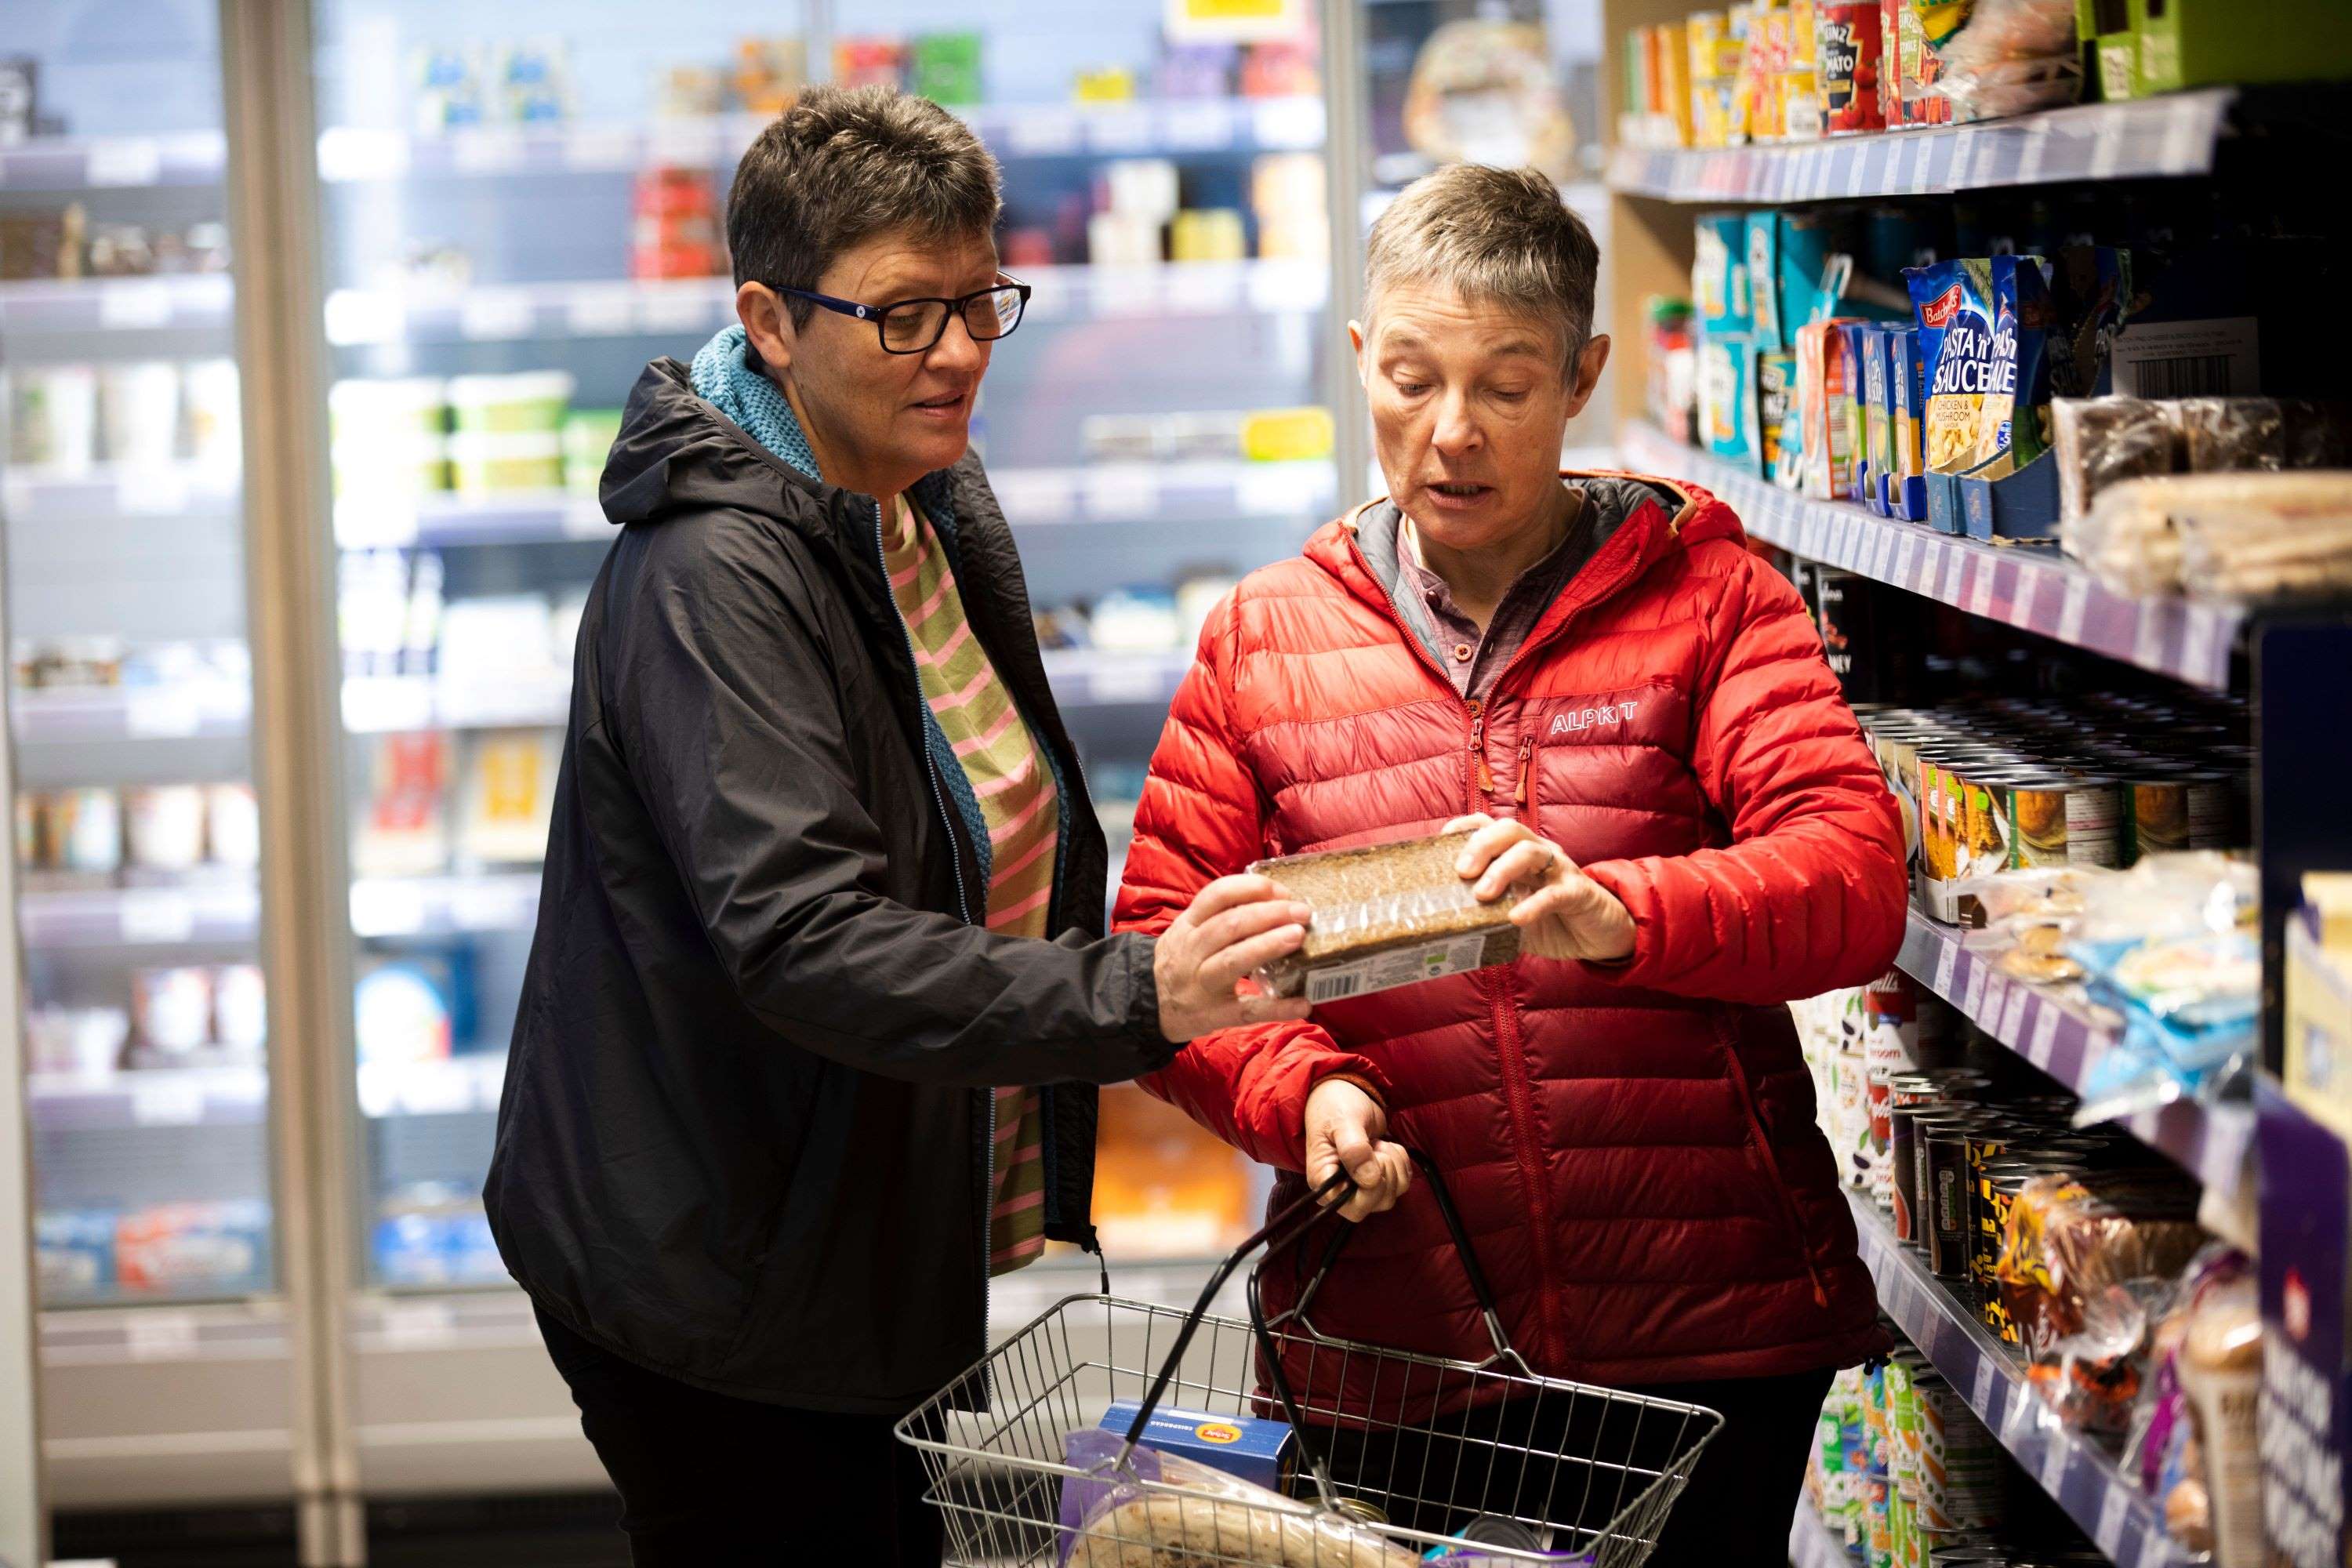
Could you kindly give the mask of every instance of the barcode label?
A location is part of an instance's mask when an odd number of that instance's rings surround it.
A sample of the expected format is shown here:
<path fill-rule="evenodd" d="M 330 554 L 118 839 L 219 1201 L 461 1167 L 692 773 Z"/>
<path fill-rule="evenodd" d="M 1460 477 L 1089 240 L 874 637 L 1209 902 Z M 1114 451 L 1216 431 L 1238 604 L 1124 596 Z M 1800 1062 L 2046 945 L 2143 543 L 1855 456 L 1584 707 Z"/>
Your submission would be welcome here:
<path fill-rule="evenodd" d="M 2226 354 L 2141 360 L 2133 366 L 2137 396 L 2153 398 L 2228 395 L 2232 383 L 2233 356 Z"/>
<path fill-rule="evenodd" d="M 1311 1004 L 1322 1004 L 1463 973 L 1478 967 L 1485 962 L 1488 935 L 1477 932 L 1377 953 L 1308 973 L 1305 993 Z"/>
<path fill-rule="evenodd" d="M 1355 995 L 1361 989 L 1364 976 L 1360 971 L 1351 968 L 1316 974 L 1309 977 L 1307 989 L 1309 1003 L 1318 1005 Z"/>

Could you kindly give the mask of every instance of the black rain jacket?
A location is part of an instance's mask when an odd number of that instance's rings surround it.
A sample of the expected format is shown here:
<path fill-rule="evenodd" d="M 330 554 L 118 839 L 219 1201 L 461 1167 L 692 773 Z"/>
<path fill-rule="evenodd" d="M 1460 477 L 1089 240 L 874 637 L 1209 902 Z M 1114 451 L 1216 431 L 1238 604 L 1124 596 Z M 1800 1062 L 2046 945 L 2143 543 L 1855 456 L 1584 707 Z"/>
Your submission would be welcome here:
<path fill-rule="evenodd" d="M 1166 1064 L 1149 940 L 1104 934 L 1106 849 L 1039 658 L 1016 548 L 974 456 L 947 472 L 955 525 L 942 533 L 972 628 L 1062 778 L 1066 804 L 1049 942 L 992 935 L 977 925 L 978 858 L 926 748 L 919 679 L 882 568 L 876 502 L 796 473 L 691 390 L 683 364 L 662 359 L 639 378 L 601 483 L 604 511 L 621 528 L 585 606 L 534 942 L 520 1005 L 484 1201 L 505 1263 L 544 1311 L 632 1363 L 731 1395 L 819 1410 L 900 1414 L 946 1384 L 985 1351 L 988 1085 L 1044 1084 L 1047 1234 L 1089 1246 L 1097 1083 L 1128 1079 Z"/>

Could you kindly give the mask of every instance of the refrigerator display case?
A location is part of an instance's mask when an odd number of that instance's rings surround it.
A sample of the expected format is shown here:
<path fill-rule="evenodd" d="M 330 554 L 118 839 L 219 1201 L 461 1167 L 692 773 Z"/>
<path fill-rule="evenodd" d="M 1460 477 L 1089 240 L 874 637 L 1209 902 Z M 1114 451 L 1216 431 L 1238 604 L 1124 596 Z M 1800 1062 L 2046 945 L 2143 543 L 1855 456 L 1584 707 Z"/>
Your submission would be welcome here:
<path fill-rule="evenodd" d="M 121 1482 L 152 1496 L 225 1490 L 263 1497 L 288 1491 L 286 1340 L 279 1330 L 268 1066 L 268 987 L 259 948 L 261 830 L 250 742 L 236 279 L 227 222 L 219 34 L 209 5 L 155 6 L 134 38 L 94 7 L 31 0 L 11 8 L 0 65 L 0 507 L 5 521 L 16 858 L 37 1297 L 47 1312 L 45 1402 L 52 1498 L 67 1505 Z"/>

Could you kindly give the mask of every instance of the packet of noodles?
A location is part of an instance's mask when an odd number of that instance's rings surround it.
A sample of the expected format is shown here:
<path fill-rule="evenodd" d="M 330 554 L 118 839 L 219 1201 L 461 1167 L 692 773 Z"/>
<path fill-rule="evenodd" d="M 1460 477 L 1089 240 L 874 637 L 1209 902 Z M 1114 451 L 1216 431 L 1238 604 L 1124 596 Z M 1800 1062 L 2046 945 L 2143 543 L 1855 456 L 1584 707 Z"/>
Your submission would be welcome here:
<path fill-rule="evenodd" d="M 2052 313 L 2045 261 L 2036 256 L 2000 256 L 1989 258 L 1992 333 L 1988 355 L 1983 399 L 1979 413 L 1975 461 L 1968 471 L 1975 478 L 1997 479 L 2025 467 L 2049 448 L 2047 337 Z"/>

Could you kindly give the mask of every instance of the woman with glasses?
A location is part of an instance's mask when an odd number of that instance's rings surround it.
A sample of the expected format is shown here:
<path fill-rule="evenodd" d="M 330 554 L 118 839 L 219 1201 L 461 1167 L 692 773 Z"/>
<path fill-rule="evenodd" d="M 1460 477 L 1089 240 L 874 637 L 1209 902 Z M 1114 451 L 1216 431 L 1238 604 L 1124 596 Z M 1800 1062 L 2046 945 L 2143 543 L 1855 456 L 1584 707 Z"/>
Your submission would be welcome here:
<path fill-rule="evenodd" d="M 1017 327 L 1029 289 L 996 268 L 997 167 L 961 123 L 924 100 L 875 89 L 813 90 L 760 136 L 739 165 L 728 212 L 740 319 L 685 364 L 656 361 L 634 389 L 600 491 L 617 535 L 585 609 L 535 942 L 523 987 L 486 1200 L 492 1226 L 621 1499 L 638 1564 L 818 1561 L 936 1564 L 940 1544 L 910 1451 L 893 1444 L 890 1424 L 983 1353 L 989 1279 L 1034 1259 L 1049 1238 L 1088 1246 L 1097 1085 L 1159 1069 L 1195 1036 L 1305 1015 L 1303 1005 L 1237 993 L 1241 976 L 1299 942 L 1306 911 L 1260 878 L 1213 881 L 1163 935 L 1104 937 L 1106 848 L 1043 670 L 1013 539 L 966 437 L 993 342 Z"/>

